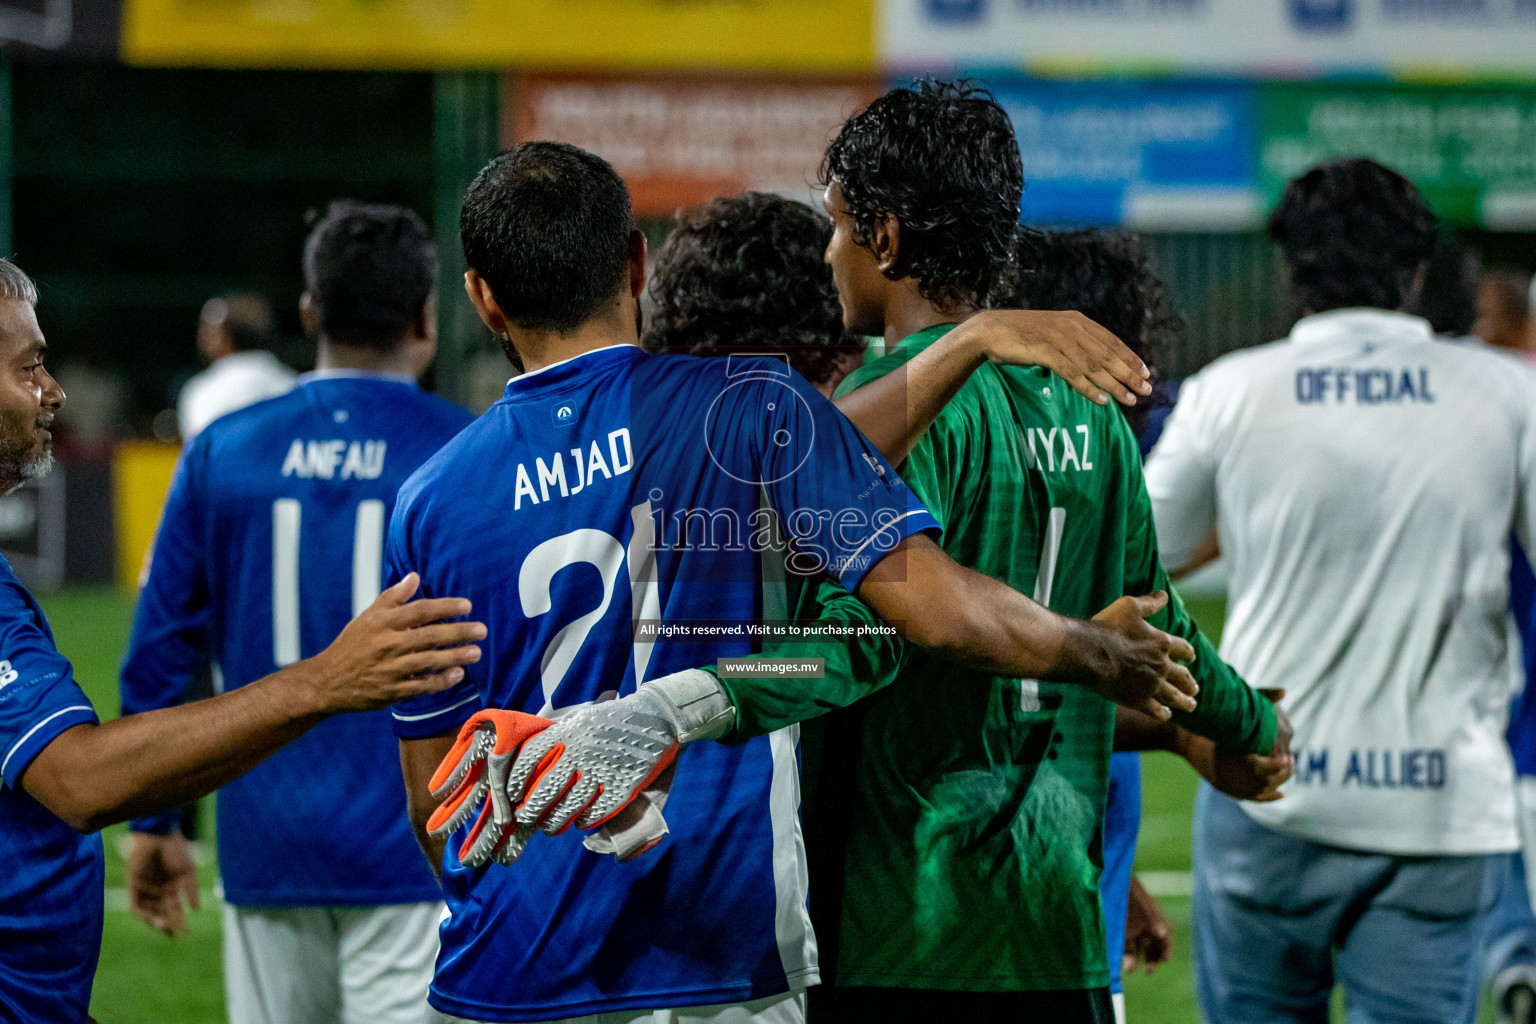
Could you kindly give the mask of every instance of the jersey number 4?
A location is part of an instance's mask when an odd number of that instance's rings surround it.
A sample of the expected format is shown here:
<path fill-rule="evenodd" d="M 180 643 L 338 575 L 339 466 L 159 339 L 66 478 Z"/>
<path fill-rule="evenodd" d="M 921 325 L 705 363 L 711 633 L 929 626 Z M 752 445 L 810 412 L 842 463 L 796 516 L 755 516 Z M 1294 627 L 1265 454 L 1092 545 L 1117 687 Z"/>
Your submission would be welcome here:
<path fill-rule="evenodd" d="M 273 502 L 272 599 L 274 661 L 280 668 L 301 659 L 301 626 L 299 586 L 302 507 L 297 499 L 281 498 Z M 352 617 L 356 616 L 372 604 L 382 591 L 382 573 L 385 515 L 384 501 L 368 498 L 358 504 L 355 515 L 352 566 Z"/>

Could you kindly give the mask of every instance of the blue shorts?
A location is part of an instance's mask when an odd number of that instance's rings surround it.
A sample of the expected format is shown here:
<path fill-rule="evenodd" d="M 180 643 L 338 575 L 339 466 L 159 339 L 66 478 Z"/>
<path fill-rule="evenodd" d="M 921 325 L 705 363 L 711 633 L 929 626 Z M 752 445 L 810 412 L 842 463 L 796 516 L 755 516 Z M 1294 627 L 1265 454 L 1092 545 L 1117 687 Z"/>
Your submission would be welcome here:
<path fill-rule="evenodd" d="M 1328 1024 L 1330 995 L 1336 982 L 1344 986 L 1349 1024 L 1473 1024 L 1479 984 L 1478 951 L 1494 901 L 1502 860 L 1500 856 L 1404 857 L 1340 849 L 1285 835 L 1255 823 L 1236 803 L 1202 783 L 1196 804 L 1193 908 L 1197 990 L 1207 1024 Z"/>
<path fill-rule="evenodd" d="M 1106 926 L 1108 964 L 1111 976 L 1110 992 L 1117 994 L 1123 991 L 1121 969 L 1127 923 L 1129 894 L 1141 814 L 1141 755 L 1132 751 L 1112 754 L 1107 804 L 1104 825 L 1103 853 L 1104 867 L 1101 883 L 1101 897 Z"/>

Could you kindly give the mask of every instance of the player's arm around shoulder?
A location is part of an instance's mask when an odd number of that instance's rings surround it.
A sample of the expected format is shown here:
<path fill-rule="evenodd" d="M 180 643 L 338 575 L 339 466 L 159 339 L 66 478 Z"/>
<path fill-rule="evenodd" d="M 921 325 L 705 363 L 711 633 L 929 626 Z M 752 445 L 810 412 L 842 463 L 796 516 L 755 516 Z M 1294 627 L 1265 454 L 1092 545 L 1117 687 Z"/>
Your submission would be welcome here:
<path fill-rule="evenodd" d="M 463 666 L 478 661 L 485 627 L 477 622 L 444 622 L 470 614 L 470 602 L 455 598 L 411 600 L 420 581 L 412 576 L 389 588 L 324 651 L 255 682 L 210 699 L 123 718 L 99 726 L 83 724 L 60 733 L 32 762 L 21 782 L 33 797 L 80 832 L 94 831 L 118 821 L 175 806 L 222 787 L 332 714 L 373 710 L 456 684 L 463 677 Z"/>

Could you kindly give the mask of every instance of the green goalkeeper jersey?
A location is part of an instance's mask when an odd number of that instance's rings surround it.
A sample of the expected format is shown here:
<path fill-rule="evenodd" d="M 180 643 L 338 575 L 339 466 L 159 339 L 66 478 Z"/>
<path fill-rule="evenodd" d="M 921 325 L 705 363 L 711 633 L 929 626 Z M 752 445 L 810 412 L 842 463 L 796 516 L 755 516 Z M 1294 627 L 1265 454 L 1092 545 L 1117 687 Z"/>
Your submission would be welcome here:
<path fill-rule="evenodd" d="M 778 643 L 764 655 L 827 658 L 825 680 L 736 679 L 723 682 L 737 707 L 737 736 L 764 733 L 865 697 L 848 829 L 837 979 L 840 985 L 984 991 L 1083 989 L 1109 984 L 1099 889 L 1102 827 L 1114 717 L 1114 706 L 1083 685 L 994 677 L 935 657 L 893 638 L 878 636 L 850 645 Z M 1046 370 L 980 367 L 943 412 L 901 469 L 906 481 L 943 525 L 942 548 L 960 564 L 993 576 L 1063 614 L 1086 619 L 1122 596 L 1166 589 L 1135 438 L 1118 410 L 1095 405 Z M 1178 723 L 1229 747 L 1268 753 L 1277 733 L 1273 710 L 1220 660 L 1175 595 L 1153 623 L 1196 644 L 1200 707 Z M 797 617 L 867 625 L 876 621 L 866 605 L 830 583 L 808 588 Z M 950 329 L 938 326 L 917 334 L 849 377 L 844 393 L 896 369 Z"/>

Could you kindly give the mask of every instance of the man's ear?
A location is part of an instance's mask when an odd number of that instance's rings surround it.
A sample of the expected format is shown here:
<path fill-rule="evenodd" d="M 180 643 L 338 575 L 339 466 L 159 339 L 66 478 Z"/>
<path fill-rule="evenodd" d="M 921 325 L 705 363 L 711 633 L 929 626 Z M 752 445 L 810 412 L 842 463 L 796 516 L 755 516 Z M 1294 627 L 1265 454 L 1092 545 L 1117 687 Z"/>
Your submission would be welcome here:
<path fill-rule="evenodd" d="M 498 337 L 505 337 L 508 330 L 506 317 L 500 309 L 488 283 L 472 268 L 465 272 L 464 278 L 466 293 L 483 323 Z"/>
<path fill-rule="evenodd" d="M 893 280 L 902 275 L 897 272 L 900 259 L 900 225 L 894 214 L 885 213 L 875 225 L 868 245 L 876 259 L 878 269 L 888 278 Z"/>
<path fill-rule="evenodd" d="M 632 297 L 638 299 L 645 287 L 648 244 L 645 235 L 637 229 L 631 232 L 628 241 L 628 266 L 629 290 Z"/>
<path fill-rule="evenodd" d="M 319 337 L 320 329 L 320 319 L 318 306 L 310 292 L 306 291 L 301 294 L 299 301 L 299 310 L 302 330 L 307 338 L 315 339 Z"/>

